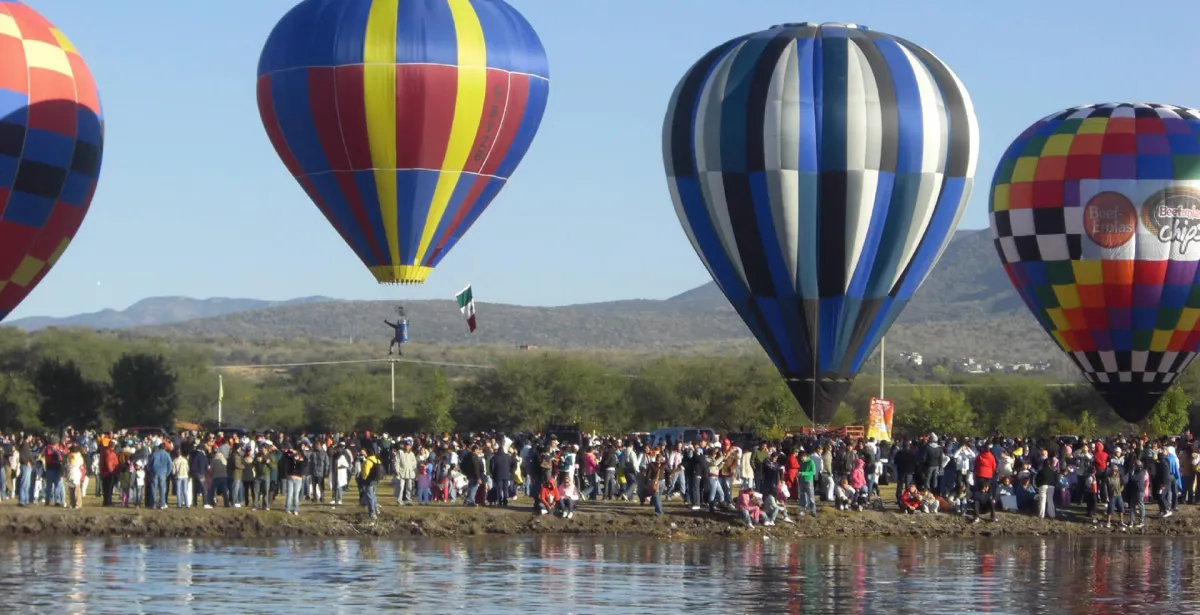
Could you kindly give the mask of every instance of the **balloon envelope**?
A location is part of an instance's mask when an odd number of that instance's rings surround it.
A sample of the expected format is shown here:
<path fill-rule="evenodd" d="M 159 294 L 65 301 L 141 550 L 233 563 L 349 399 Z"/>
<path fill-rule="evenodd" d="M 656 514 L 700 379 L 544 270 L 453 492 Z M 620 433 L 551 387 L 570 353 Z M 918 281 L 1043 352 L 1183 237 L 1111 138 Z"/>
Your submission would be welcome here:
<path fill-rule="evenodd" d="M 6 317 L 26 297 L 61 257 L 86 215 L 97 184 L 103 149 L 103 120 L 95 82 L 82 57 L 65 35 L 34 10 L 20 2 L 0 2 L 0 319 Z"/>
<path fill-rule="evenodd" d="M 990 218 L 997 251 L 1014 286 L 1034 316 L 1122 418 L 1134 423 L 1147 417 L 1163 393 L 1193 360 L 1199 343 L 1200 287 L 1197 275 L 1200 244 L 1200 111 L 1175 106 L 1137 103 L 1112 103 L 1082 106 L 1055 113 L 1030 126 L 1008 148 L 995 171 L 990 198 Z"/>
<path fill-rule="evenodd" d="M 972 187 L 978 147 L 977 124 L 969 96 L 957 77 L 931 53 L 908 41 L 851 24 L 804 24 L 789 24 L 734 39 L 710 51 L 686 73 L 672 97 L 664 123 L 664 162 L 672 198 L 685 232 L 714 279 L 777 366 L 808 415 L 819 423 L 830 420 L 859 370 L 934 265 L 953 234 Z"/>
<path fill-rule="evenodd" d="M 258 69 L 258 104 L 265 129 L 279 156 L 320 210 L 380 283 L 421 283 L 496 196 L 529 148 L 548 101 L 549 75 L 545 52 L 534 30 L 516 10 L 500 0 L 305 0 L 292 9 L 275 27 L 263 48 Z"/>

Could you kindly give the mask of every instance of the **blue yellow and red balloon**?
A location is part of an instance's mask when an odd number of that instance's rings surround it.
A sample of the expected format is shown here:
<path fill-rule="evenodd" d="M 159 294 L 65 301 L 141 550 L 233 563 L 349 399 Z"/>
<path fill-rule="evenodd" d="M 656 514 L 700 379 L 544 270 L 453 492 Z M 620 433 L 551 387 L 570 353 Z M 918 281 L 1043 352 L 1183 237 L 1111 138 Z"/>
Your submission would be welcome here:
<path fill-rule="evenodd" d="M 420 284 L 463 236 L 505 184 L 528 149 L 544 114 L 550 88 L 546 53 L 534 29 L 516 10 L 501 0 L 304 0 L 283 17 L 268 37 L 259 61 L 257 90 L 260 113 L 269 138 L 283 162 L 332 225 L 380 283 Z"/>

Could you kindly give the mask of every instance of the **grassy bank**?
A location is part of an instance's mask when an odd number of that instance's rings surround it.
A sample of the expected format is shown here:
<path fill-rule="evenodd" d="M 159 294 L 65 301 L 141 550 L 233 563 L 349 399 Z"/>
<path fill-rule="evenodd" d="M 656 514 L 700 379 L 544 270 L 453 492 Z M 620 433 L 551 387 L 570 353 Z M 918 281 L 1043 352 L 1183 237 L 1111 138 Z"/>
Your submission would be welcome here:
<path fill-rule="evenodd" d="M 532 515 L 525 498 L 507 509 L 437 505 L 425 507 L 399 507 L 388 497 L 381 498 L 382 516 L 372 523 L 361 507 L 302 503 L 300 516 L 284 515 L 281 497 L 276 502 L 280 509 L 253 511 L 246 509 L 169 509 L 164 511 L 102 507 L 90 496 L 80 511 L 44 506 L 18 507 L 11 500 L 0 504 L 0 537 L 56 536 L 185 538 L 406 537 L 416 536 L 447 537 L 491 535 L 584 535 L 637 536 L 685 540 L 721 537 L 747 537 L 764 534 L 783 539 L 871 537 L 890 538 L 918 537 L 947 538 L 992 536 L 1103 535 L 1130 535 L 1183 536 L 1200 535 L 1200 509 L 1189 505 L 1169 519 L 1148 518 L 1144 528 L 1126 531 L 1089 523 L 1078 509 L 1060 513 L 1062 520 L 1040 520 L 1027 515 L 1000 513 L 996 523 L 969 524 L 960 517 L 947 514 L 907 516 L 893 511 L 842 512 L 822 507 L 820 518 L 796 518 L 795 523 L 746 529 L 732 513 L 693 512 L 677 502 L 667 502 L 665 518 L 654 518 L 651 507 L 630 503 L 585 503 L 573 519 Z M 346 497 L 348 505 L 358 498 Z"/>

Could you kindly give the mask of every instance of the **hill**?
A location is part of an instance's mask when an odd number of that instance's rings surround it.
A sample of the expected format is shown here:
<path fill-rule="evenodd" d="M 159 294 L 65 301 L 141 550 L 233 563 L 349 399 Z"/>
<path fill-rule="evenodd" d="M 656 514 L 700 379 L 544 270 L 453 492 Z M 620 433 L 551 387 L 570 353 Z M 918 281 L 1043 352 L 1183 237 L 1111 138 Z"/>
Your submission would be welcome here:
<path fill-rule="evenodd" d="M 473 335 L 468 332 L 455 303 L 448 301 L 414 301 L 405 303 L 413 339 L 434 344 L 532 346 L 563 348 L 609 348 L 672 352 L 703 346 L 710 350 L 755 347 L 748 332 L 717 287 L 711 282 L 664 300 L 640 299 L 555 307 L 532 307 L 485 303 L 477 304 L 480 329 Z M 939 264 L 888 335 L 889 352 L 916 351 L 928 357 L 977 357 L 1012 363 L 1057 360 L 1060 355 L 1023 306 L 1000 267 L 988 231 L 961 231 L 953 240 Z M 54 326 L 73 325 L 101 329 L 131 329 L 142 335 L 197 338 L 276 339 L 378 340 L 384 346 L 391 332 L 382 321 L 393 316 L 394 302 L 339 301 L 318 297 L 279 302 L 233 299 L 196 300 L 176 297 L 147 299 L 122 312 L 109 311 L 53 321 Z M 30 329 L 47 321 L 24 319 L 11 324 Z"/>
<path fill-rule="evenodd" d="M 176 296 L 147 298 L 137 302 L 124 310 L 105 309 L 100 311 L 59 318 L 39 316 L 29 317 L 6 322 L 5 325 L 28 331 L 33 331 L 50 327 L 81 327 L 99 330 L 161 325 L 269 308 L 276 306 L 335 301 L 327 297 L 308 297 L 282 301 L 271 301 L 236 298 L 220 298 L 198 299 Z"/>

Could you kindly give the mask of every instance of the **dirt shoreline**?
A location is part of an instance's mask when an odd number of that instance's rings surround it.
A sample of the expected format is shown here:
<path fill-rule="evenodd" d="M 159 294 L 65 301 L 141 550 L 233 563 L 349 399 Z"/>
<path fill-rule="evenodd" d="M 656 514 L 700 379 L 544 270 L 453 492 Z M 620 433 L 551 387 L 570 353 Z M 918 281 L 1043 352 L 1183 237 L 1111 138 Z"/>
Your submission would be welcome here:
<path fill-rule="evenodd" d="M 1124 530 L 1104 526 L 1088 522 L 1080 508 L 1060 513 L 1061 520 L 1042 520 L 1025 514 L 999 513 L 997 522 L 968 523 L 955 514 L 903 515 L 895 511 L 842 512 L 823 506 L 818 517 L 794 518 L 796 523 L 746 529 L 732 513 L 709 514 L 705 511 L 691 511 L 677 502 L 667 504 L 665 518 L 654 518 L 651 507 L 628 503 L 585 503 L 571 520 L 550 515 L 534 516 L 524 501 L 506 509 L 445 505 L 401 507 L 388 500 L 378 521 L 372 523 L 361 507 L 348 505 L 339 507 L 303 502 L 300 516 L 285 515 L 281 510 L 257 511 L 246 509 L 171 509 L 159 511 L 101 507 L 90 497 L 81 510 L 42 506 L 18 507 L 10 500 L 0 504 L 0 537 L 97 537 L 262 539 L 285 538 L 431 537 L 435 538 L 548 535 L 619 536 L 682 540 L 768 536 L 781 539 L 1022 537 L 1027 536 L 1200 536 L 1200 506 L 1185 506 L 1169 519 L 1147 518 L 1145 528 Z"/>

